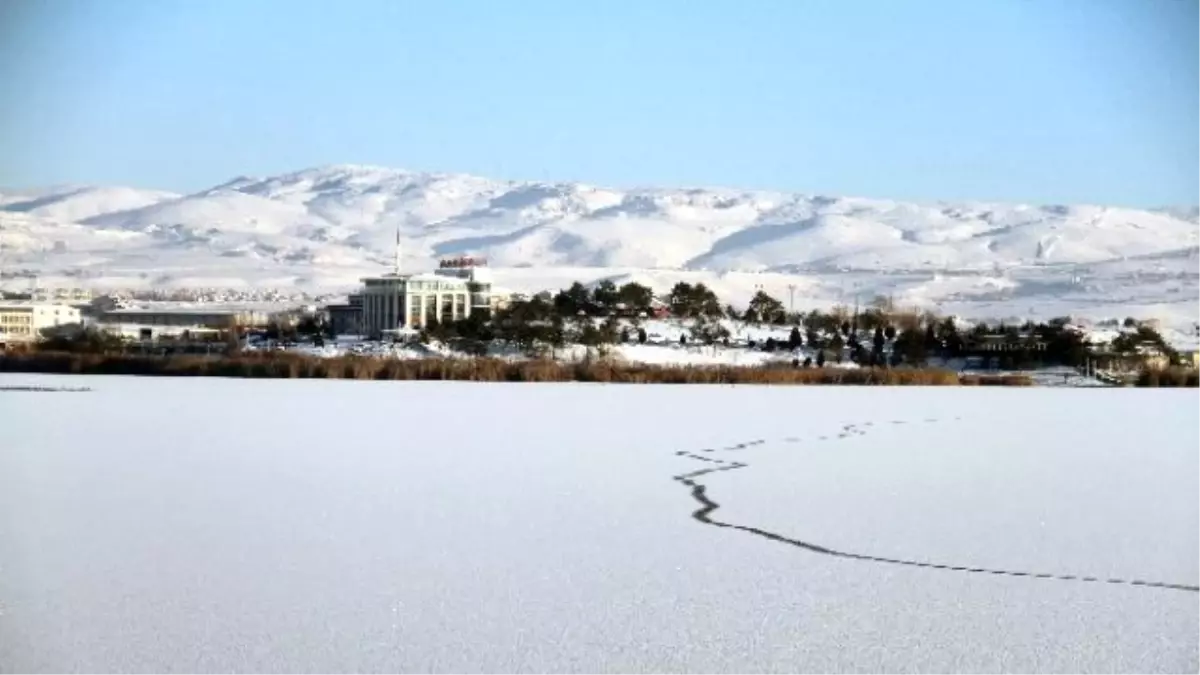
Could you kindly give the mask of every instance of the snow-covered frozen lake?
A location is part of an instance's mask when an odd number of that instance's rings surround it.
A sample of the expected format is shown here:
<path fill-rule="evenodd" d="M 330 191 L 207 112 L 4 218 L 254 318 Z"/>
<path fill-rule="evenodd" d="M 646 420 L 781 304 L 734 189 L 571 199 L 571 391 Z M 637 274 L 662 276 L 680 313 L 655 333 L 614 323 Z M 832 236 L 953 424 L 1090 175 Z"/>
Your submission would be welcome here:
<path fill-rule="evenodd" d="M 92 392 L 0 392 L 0 671 L 686 671 L 1193 672 L 1197 671 L 1200 400 L 1194 391 L 946 388 L 934 389 L 636 386 L 237 380 L 0 375 L 0 385 L 90 386 Z"/>

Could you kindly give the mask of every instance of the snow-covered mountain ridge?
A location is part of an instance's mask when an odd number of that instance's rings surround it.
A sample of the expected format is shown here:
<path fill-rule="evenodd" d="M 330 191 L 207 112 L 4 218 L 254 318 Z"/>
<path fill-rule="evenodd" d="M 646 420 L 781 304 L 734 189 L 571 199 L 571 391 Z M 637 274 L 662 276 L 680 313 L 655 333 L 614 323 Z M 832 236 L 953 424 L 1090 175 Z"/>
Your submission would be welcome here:
<path fill-rule="evenodd" d="M 735 280 L 740 290 L 768 282 L 817 295 L 906 291 L 885 281 L 904 278 L 923 287 L 912 301 L 953 301 L 966 284 L 970 297 L 1089 295 L 1089 305 L 1108 297 L 1145 304 L 1196 302 L 1200 212 L 1193 207 L 1144 210 L 1114 207 L 972 203 L 916 204 L 885 200 L 722 189 L 612 189 L 582 184 L 501 181 L 463 175 L 421 173 L 366 166 L 336 165 L 265 178 L 239 177 L 204 191 L 184 195 L 122 187 L 69 187 L 0 193 L 0 267 L 6 287 L 25 284 L 24 275 L 99 285 L 298 286 L 308 288 L 343 288 L 390 263 L 396 229 L 402 234 L 405 266 L 428 269 L 437 257 L 461 254 L 484 255 L 513 278 L 534 278 L 562 267 L 584 276 L 670 276 Z"/>

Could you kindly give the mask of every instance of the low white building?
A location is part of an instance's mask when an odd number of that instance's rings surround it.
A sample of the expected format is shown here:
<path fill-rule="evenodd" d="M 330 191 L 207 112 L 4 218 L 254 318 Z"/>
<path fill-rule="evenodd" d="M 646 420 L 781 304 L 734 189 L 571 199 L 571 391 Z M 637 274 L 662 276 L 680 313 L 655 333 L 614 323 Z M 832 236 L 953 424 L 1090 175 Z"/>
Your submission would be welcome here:
<path fill-rule="evenodd" d="M 197 325 L 178 326 L 170 325 L 154 325 L 130 323 L 99 323 L 94 326 L 101 332 L 127 340 L 142 341 L 151 341 L 163 339 L 206 341 L 219 340 L 225 331 L 219 329 Z"/>
<path fill-rule="evenodd" d="M 53 304 L 70 304 L 75 305 L 89 303 L 93 298 L 94 294 L 90 289 L 79 287 L 57 287 L 55 288 L 35 288 L 32 292 L 32 299 L 37 302 Z"/>
<path fill-rule="evenodd" d="M 253 309 L 198 305 L 194 306 L 122 307 L 100 312 L 96 318 L 98 323 L 107 324 L 130 324 L 146 326 L 171 326 L 183 328 L 198 327 L 225 329 L 236 326 L 249 327 L 266 326 L 270 318 L 267 312 Z"/>
<path fill-rule="evenodd" d="M 40 338 L 45 329 L 61 326 L 80 325 L 82 320 L 80 309 L 68 305 L 25 301 L 0 301 L 0 344 L 6 345 L 31 342 Z"/>

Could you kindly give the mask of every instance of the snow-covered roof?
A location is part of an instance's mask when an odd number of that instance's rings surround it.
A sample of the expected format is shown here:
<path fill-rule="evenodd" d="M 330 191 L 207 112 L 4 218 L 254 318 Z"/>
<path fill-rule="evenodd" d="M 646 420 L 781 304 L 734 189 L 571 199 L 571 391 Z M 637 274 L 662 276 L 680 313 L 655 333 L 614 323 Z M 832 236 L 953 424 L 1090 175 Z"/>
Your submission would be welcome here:
<path fill-rule="evenodd" d="M 256 310 L 250 310 L 226 307 L 166 307 L 156 308 L 134 307 L 124 307 L 111 310 L 104 314 L 111 315 L 123 315 L 168 314 L 186 315 L 193 314 L 218 315 L 232 315 Z"/>
<path fill-rule="evenodd" d="M 40 308 L 45 309 L 78 309 L 72 305 L 64 303 L 57 303 L 41 301 L 0 301 L 0 309 L 11 311 L 15 310 L 36 309 Z"/>
<path fill-rule="evenodd" d="M 146 324 L 134 322 L 118 322 L 116 323 L 105 323 L 98 326 L 101 330 L 108 332 L 125 331 L 133 331 L 145 329 L 150 329 L 159 332 L 195 332 L 218 333 L 221 329 L 204 326 L 198 324 L 194 325 L 164 325 Z"/>
<path fill-rule="evenodd" d="M 362 281 L 381 281 L 385 280 L 394 281 L 434 281 L 461 284 L 465 285 L 467 280 L 458 276 L 436 274 L 432 272 L 418 272 L 414 273 L 402 274 L 397 275 L 392 273 L 363 277 Z"/>

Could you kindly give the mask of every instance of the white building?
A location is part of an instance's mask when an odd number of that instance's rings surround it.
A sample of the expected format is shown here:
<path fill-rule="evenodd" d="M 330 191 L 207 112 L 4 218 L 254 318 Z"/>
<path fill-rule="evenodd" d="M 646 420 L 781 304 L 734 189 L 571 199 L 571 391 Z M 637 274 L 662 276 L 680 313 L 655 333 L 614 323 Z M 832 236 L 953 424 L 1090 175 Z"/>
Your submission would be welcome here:
<path fill-rule="evenodd" d="M 0 344 L 28 343 L 40 338 L 43 330 L 58 326 L 78 325 L 82 322 L 80 309 L 68 305 L 19 301 L 0 301 Z"/>
<path fill-rule="evenodd" d="M 386 275 L 364 278 L 361 295 L 362 311 L 362 328 L 365 334 L 376 338 L 390 331 L 410 332 L 438 322 L 447 323 L 467 318 L 474 311 L 493 311 L 505 303 L 506 295 L 494 289 L 485 261 L 471 258 L 441 260 L 438 270 L 432 273 L 400 274 L 398 270 Z"/>
<path fill-rule="evenodd" d="M 158 340 L 163 338 L 181 340 L 206 340 L 210 341 L 219 339 L 224 331 L 219 329 L 196 325 L 184 326 L 123 323 L 96 323 L 95 328 L 104 333 L 124 339 L 142 341 Z"/>
<path fill-rule="evenodd" d="M 267 312 L 253 309 L 198 305 L 199 306 L 122 307 L 100 312 L 96 319 L 99 324 L 127 324 L 149 326 L 200 327 L 224 329 L 236 326 L 266 326 L 270 318 Z"/>
<path fill-rule="evenodd" d="M 57 287 L 55 288 L 34 288 L 32 295 L 34 301 L 55 304 L 75 304 L 88 303 L 93 299 L 94 295 L 90 289 L 79 287 L 73 287 L 67 288 Z"/>

